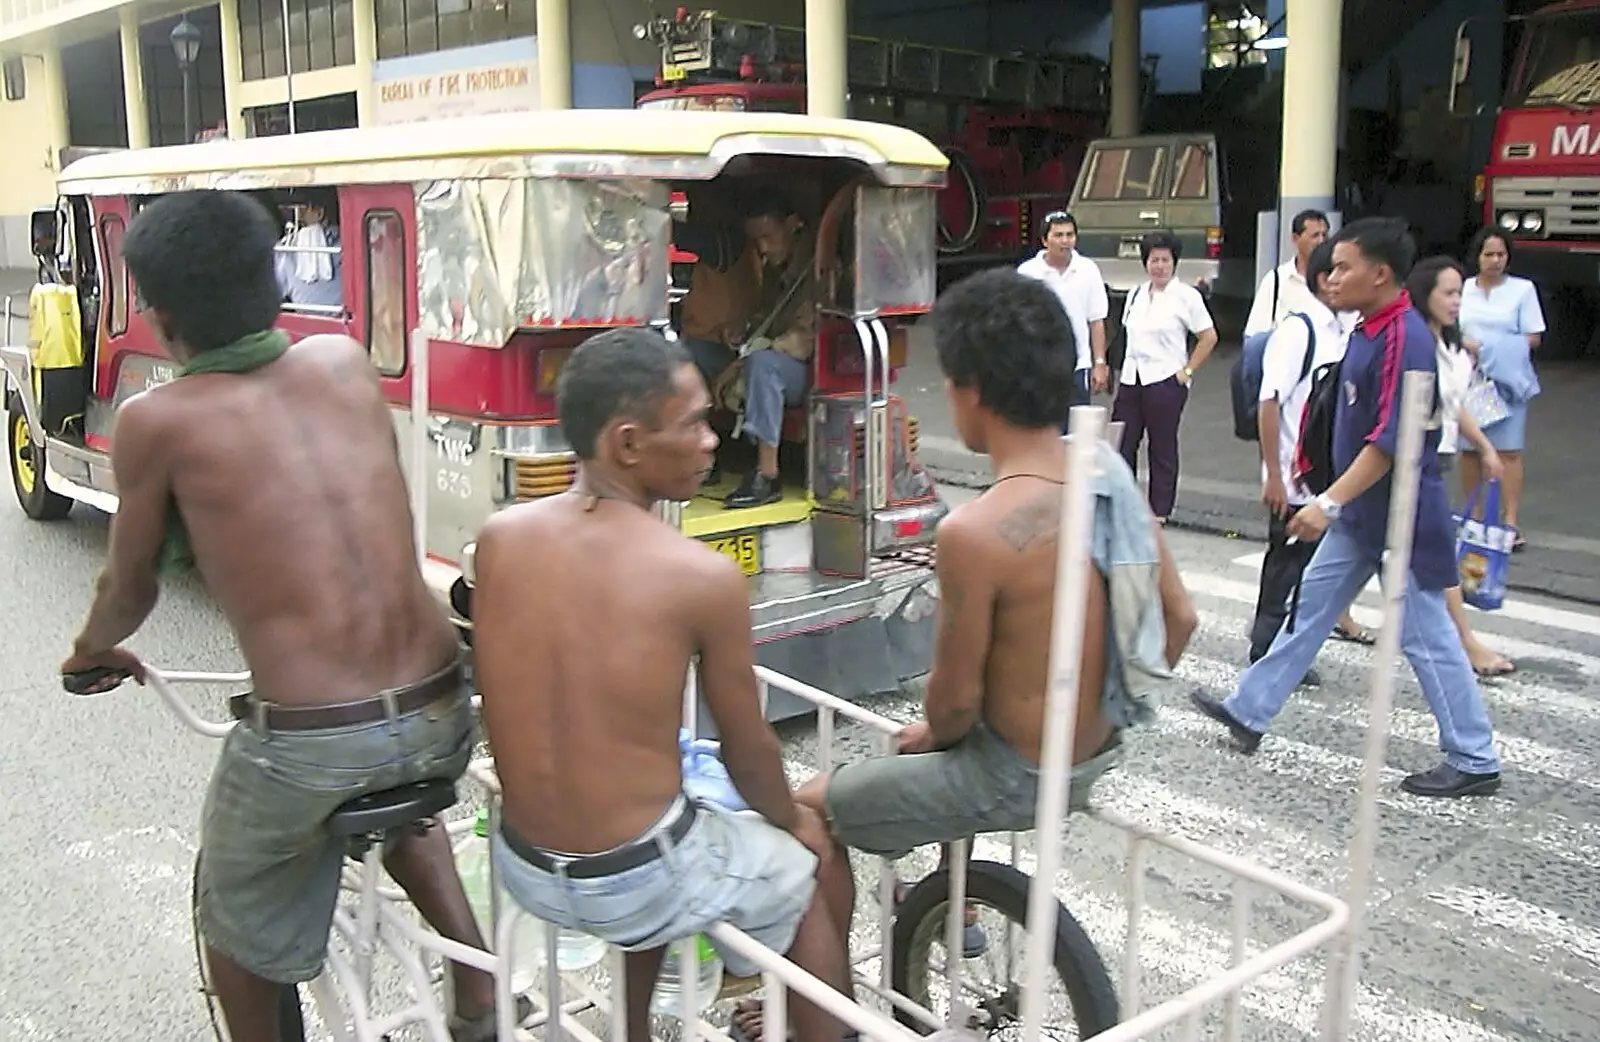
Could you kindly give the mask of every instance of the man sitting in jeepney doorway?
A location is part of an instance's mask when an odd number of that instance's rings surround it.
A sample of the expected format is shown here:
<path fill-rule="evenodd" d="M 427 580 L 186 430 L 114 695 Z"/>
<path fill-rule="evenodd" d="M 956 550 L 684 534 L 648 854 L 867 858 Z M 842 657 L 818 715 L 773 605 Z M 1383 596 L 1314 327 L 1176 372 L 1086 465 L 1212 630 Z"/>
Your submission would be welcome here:
<path fill-rule="evenodd" d="M 748 437 L 756 446 L 756 465 L 723 503 L 730 510 L 779 502 L 783 495 L 779 467 L 779 448 L 785 407 L 800 404 L 809 385 L 815 343 L 814 234 L 789 198 L 774 189 L 760 188 L 748 196 L 743 212 L 743 233 L 758 261 L 754 307 L 745 311 L 738 281 L 730 282 L 729 310 L 715 329 L 719 339 L 687 332 L 682 340 L 711 391 L 714 402 L 732 409 L 741 417 L 735 431 Z M 685 326 L 695 313 L 693 288 L 685 301 Z M 733 268 L 749 262 L 743 254 Z"/>
<path fill-rule="evenodd" d="M 998 269 L 971 277 L 945 293 L 932 314 L 939 360 L 956 428 L 968 448 L 991 457 L 995 478 L 988 492 L 952 511 L 937 528 L 935 556 L 939 597 L 933 664 L 924 696 L 925 717 L 900 731 L 898 755 L 846 764 L 805 784 L 795 797 L 827 820 L 840 859 L 849 847 L 895 859 L 924 844 L 944 844 L 990 832 L 1028 831 L 1035 828 L 1055 590 L 1061 486 L 1072 477 L 1060 428 L 1075 386 L 1075 354 L 1069 318 L 1048 286 L 1012 270 Z M 1121 759 L 1123 729 L 1154 718 L 1148 697 L 1170 674 L 1196 626 L 1196 617 L 1162 536 L 1124 460 L 1103 440 L 1096 457 L 1092 532 L 1070 795 L 1071 810 L 1084 810 L 1095 782 Z M 854 906 L 853 875 L 848 889 L 830 892 L 832 918 L 848 931 Z M 734 1022 L 749 1039 L 760 1034 L 760 1008 L 746 1004 Z"/>
<path fill-rule="evenodd" d="M 500 510 L 481 529 L 475 551 L 474 653 L 486 729 L 502 791 L 501 828 L 490 840 L 499 878 L 518 905 L 545 922 L 587 933 L 626 950 L 627 1042 L 649 1042 L 649 1003 L 666 946 L 729 923 L 842 992 L 849 986 L 844 941 L 823 894 L 847 888 L 848 860 L 836 858 L 818 814 L 795 803 L 784 774 L 777 735 L 765 719 L 756 688 L 747 584 L 733 561 L 659 520 L 654 505 L 693 498 L 718 442 L 708 423 L 710 397 L 687 351 L 651 331 L 627 327 L 595 335 L 580 345 L 562 367 L 556 394 L 560 428 L 581 462 L 573 488 L 563 494 Z M 728 774 L 754 815 L 685 795 L 678 739 L 687 670 L 696 655 L 704 701 L 716 725 Z M 798 1042 L 839 1042 L 838 1020 L 792 994 Z M 721 948 L 722 959 L 736 976 L 754 976 L 760 969 L 737 953 Z"/>
<path fill-rule="evenodd" d="M 235 634 L 253 679 L 253 691 L 229 702 L 237 723 L 223 744 L 202 810 L 196 901 L 208 968 L 233 1042 L 278 1042 L 280 985 L 311 981 L 323 968 L 347 845 L 326 823 L 347 800 L 421 781 L 460 778 L 471 754 L 472 713 L 459 642 L 424 583 L 414 551 L 408 497 L 388 410 L 364 346 L 343 335 L 313 335 L 293 344 L 274 326 L 282 303 L 274 270 L 275 220 L 259 201 L 237 192 L 198 190 L 165 195 L 141 211 L 129 227 L 123 252 L 154 337 L 182 368 L 177 378 L 132 397 L 118 409 L 112 463 L 120 500 L 93 605 L 61 673 L 104 669 L 141 678 L 139 659 L 119 645 L 137 630 L 157 604 L 160 573 L 197 569 Z M 444 825 L 434 818 L 396 836 L 383 861 L 425 919 L 446 937 L 481 948 L 485 945 L 457 874 Z M 494 1039 L 493 977 L 455 962 L 451 1035 L 458 1042 Z"/>

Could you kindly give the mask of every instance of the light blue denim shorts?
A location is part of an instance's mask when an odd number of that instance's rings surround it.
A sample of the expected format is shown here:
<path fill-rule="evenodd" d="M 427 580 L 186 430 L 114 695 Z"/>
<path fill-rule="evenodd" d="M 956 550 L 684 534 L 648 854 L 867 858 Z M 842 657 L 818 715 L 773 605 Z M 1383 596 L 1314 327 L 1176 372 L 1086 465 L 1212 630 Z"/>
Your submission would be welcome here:
<path fill-rule="evenodd" d="M 796 839 L 753 813 L 734 813 L 711 803 L 694 803 L 695 820 L 675 845 L 667 834 L 678 804 L 628 845 L 651 844 L 659 847 L 659 857 L 636 867 L 599 878 L 575 878 L 534 867 L 517 854 L 498 831 L 492 838 L 492 856 L 501 884 L 527 913 L 548 923 L 584 932 L 630 952 L 649 950 L 702 933 L 719 922 L 728 922 L 774 952 L 788 953 L 815 889 L 816 857 Z M 733 976 L 756 976 L 759 968 L 708 938 Z M 556 861 L 575 855 L 547 852 Z"/>

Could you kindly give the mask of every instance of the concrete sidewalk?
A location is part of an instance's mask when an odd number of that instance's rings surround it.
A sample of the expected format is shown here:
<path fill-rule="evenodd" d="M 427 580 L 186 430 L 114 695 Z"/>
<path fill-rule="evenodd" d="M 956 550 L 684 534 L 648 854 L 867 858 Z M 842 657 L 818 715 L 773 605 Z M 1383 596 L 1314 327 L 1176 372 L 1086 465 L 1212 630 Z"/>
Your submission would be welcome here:
<path fill-rule="evenodd" d="M 1600 605 L 1600 456 L 1591 449 L 1590 433 L 1600 424 L 1600 362 L 1544 363 L 1538 368 L 1543 390 L 1529 413 L 1525 490 L 1520 522 L 1529 547 L 1514 557 L 1509 580 L 1514 588 Z M 1237 355 L 1237 344 L 1220 347 L 1197 377 L 1183 418 L 1179 494 L 1172 524 L 1262 544 L 1268 527 L 1259 498 L 1259 446 L 1233 437 L 1228 371 Z M 988 485 L 987 461 L 965 450 L 951 426 L 930 332 L 924 325 L 912 338 L 910 361 L 897 389 L 919 420 L 922 460 L 940 481 L 977 488 Z M 1461 498 L 1455 474 L 1449 476 L 1456 501 Z M 1096 404 L 1110 405 L 1109 396 L 1097 396 Z"/>

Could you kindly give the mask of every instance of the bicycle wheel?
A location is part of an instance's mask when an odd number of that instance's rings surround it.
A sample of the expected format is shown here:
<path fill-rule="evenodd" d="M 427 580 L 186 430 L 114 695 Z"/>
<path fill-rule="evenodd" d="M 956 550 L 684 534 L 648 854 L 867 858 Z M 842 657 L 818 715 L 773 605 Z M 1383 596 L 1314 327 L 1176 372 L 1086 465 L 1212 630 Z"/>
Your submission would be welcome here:
<path fill-rule="evenodd" d="M 999 913 L 1001 927 L 984 927 L 988 943 L 982 955 L 963 959 L 963 1002 L 974 1010 L 974 1017 L 966 1025 L 952 1025 L 994 1034 L 1021 1026 L 1021 995 L 1028 896 L 1033 880 L 1012 866 L 975 860 L 969 866 L 966 881 L 966 903 L 981 913 L 987 908 Z M 950 1007 L 947 986 L 942 957 L 936 965 L 932 950 L 943 950 L 949 886 L 948 871 L 941 868 L 914 885 L 900 904 L 894 924 L 891 984 L 894 990 L 939 1015 L 949 1017 Z M 1054 1026 L 1060 1018 L 1058 1006 L 1071 1005 L 1064 1024 L 1044 1029 L 1051 1039 L 1089 1038 L 1118 1024 L 1119 1010 L 1114 985 L 1094 943 L 1065 907 L 1058 910 L 1053 960 L 1067 1003 L 1049 999 L 1045 1020 Z M 1003 948 L 1005 979 L 989 983 L 969 980 L 967 967 L 995 953 Z M 910 1028 L 928 1034 L 927 1025 L 897 1009 L 896 1017 Z"/>
<path fill-rule="evenodd" d="M 191 891 L 191 927 L 197 965 L 215 1037 L 221 1042 L 230 1042 L 223 1013 L 212 982 L 206 957 L 206 946 L 202 936 L 199 920 L 198 893 L 200 859 L 197 855 L 193 872 Z M 290 984 L 280 986 L 278 995 L 279 1037 L 282 1042 L 305 1042 L 303 1013 L 298 986 Z"/>

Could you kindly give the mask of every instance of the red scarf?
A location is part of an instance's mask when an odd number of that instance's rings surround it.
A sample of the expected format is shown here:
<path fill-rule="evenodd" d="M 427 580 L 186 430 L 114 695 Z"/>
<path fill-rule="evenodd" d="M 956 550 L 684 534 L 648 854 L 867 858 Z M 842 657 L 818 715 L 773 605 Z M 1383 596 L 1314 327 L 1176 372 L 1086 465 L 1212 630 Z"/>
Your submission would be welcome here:
<path fill-rule="evenodd" d="M 1403 316 L 1413 306 L 1408 292 L 1403 289 L 1394 300 L 1362 320 L 1355 330 L 1376 340 L 1382 338 L 1382 375 L 1379 387 L 1377 424 L 1365 440 L 1369 442 L 1375 439 L 1388 421 L 1398 390 L 1403 348 Z M 1309 406 L 1302 415 L 1302 435 L 1297 444 L 1294 471 L 1294 479 L 1299 480 L 1314 468 L 1304 448 L 1304 424 L 1310 412 Z"/>

